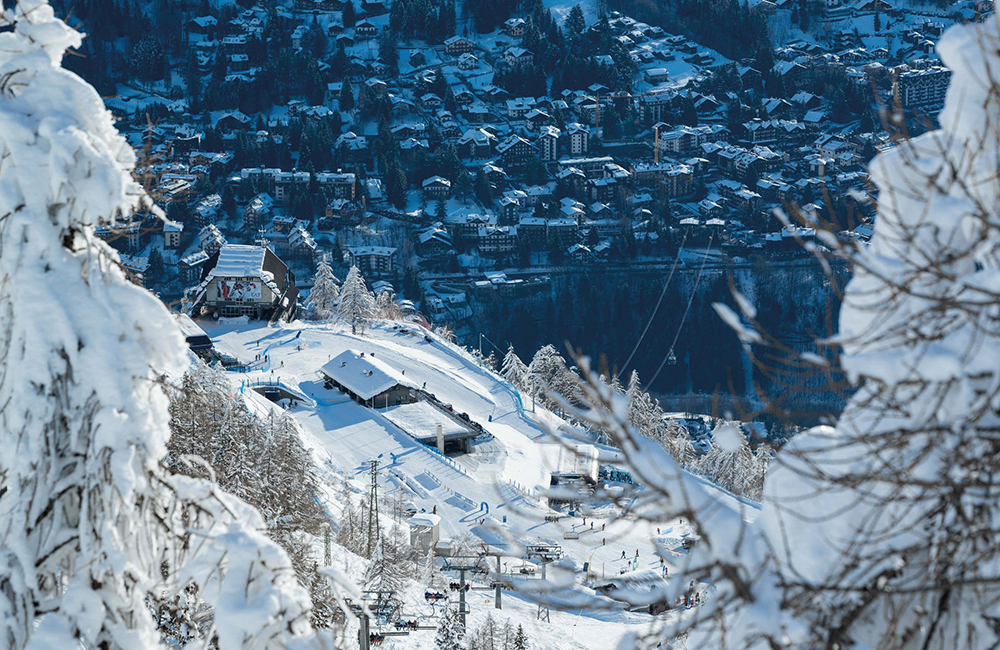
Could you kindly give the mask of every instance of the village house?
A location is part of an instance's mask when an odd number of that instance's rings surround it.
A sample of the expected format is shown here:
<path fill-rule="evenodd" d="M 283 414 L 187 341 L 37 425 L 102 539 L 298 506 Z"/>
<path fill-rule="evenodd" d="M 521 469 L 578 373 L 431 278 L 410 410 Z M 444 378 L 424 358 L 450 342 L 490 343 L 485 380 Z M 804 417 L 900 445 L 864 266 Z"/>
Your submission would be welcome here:
<path fill-rule="evenodd" d="M 373 276 L 392 275 L 395 270 L 395 257 L 397 252 L 396 248 L 380 246 L 363 246 L 347 248 L 351 266 L 357 266 L 363 275 Z"/>
<path fill-rule="evenodd" d="M 208 259 L 203 266 L 203 277 L 197 291 L 199 297 L 195 300 L 193 314 L 198 316 L 202 307 L 220 317 L 248 316 L 253 319 L 268 319 L 278 317 L 289 319 L 294 318 L 298 293 L 293 272 L 267 247 L 242 245 L 226 245 Z"/>

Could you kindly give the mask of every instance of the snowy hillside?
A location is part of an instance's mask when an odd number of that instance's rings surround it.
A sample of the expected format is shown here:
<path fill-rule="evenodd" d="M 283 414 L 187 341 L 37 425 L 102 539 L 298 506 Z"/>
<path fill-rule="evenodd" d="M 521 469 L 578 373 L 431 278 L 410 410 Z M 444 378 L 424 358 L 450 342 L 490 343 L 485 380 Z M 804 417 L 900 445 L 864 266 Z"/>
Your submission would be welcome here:
<path fill-rule="evenodd" d="M 551 441 L 536 417 L 557 421 L 551 413 L 531 413 L 531 402 L 523 406 L 516 391 L 462 350 L 410 324 L 380 323 L 360 337 L 340 325 L 297 322 L 277 327 L 258 324 L 205 325 L 218 351 L 250 363 L 251 372 L 229 373 L 235 389 L 243 393 L 255 408 L 268 409 L 272 404 L 249 388 L 259 382 L 278 382 L 300 398 L 294 407 L 281 400 L 300 424 L 318 465 L 352 477 L 358 491 L 368 488 L 370 459 L 380 459 L 379 484 L 386 493 L 396 492 L 416 510 L 441 515 L 441 538 L 458 539 L 468 535 L 502 552 L 504 570 L 515 574 L 515 568 L 528 564 L 523 547 L 532 544 L 559 545 L 577 571 L 588 561 L 594 578 L 616 576 L 626 568 L 660 575 L 660 562 L 654 554 L 654 542 L 676 549 L 679 558 L 686 530 L 677 522 L 664 521 L 659 527 L 612 519 L 613 506 L 581 516 L 545 521 L 552 512 L 538 494 L 548 484 Z M 401 420 L 396 407 L 371 409 L 353 401 L 338 389 L 326 389 L 318 369 L 346 350 L 360 351 L 399 372 L 403 378 L 469 418 L 486 432 L 473 442 L 470 453 L 447 457 L 413 439 L 395 421 L 411 430 L 434 426 L 433 416 L 422 410 L 410 421 Z M 609 635 L 618 636 L 654 620 L 646 614 L 625 612 L 620 605 L 590 591 L 595 602 L 574 606 L 575 615 L 552 612 L 552 622 L 576 630 L 572 635 L 554 635 L 544 648 L 607 647 Z M 501 618 L 515 614 L 521 623 L 534 623 L 536 606 L 523 596 L 506 595 L 502 613 L 493 609 L 491 590 L 471 599 L 473 622 L 491 612 Z M 396 647 L 429 647 L 433 632 L 419 632 L 392 640 Z M 615 459 L 613 450 L 602 450 L 602 462 Z M 610 605 L 610 611 L 586 612 L 598 604 Z M 738 502 L 719 492 L 719 497 L 738 508 Z M 339 504 L 328 509 L 338 513 Z"/>

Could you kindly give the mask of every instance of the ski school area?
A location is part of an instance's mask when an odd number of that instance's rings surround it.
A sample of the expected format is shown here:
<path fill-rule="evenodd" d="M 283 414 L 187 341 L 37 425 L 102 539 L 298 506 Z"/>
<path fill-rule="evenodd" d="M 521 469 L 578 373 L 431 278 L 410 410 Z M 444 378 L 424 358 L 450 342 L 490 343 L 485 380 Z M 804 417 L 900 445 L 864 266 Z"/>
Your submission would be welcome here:
<path fill-rule="evenodd" d="M 665 605 L 659 596 L 676 564 L 684 559 L 692 532 L 679 520 L 655 524 L 627 518 L 610 501 L 581 507 L 573 500 L 550 502 L 542 492 L 551 486 L 626 485 L 630 480 L 623 468 L 614 465 L 615 450 L 591 444 L 577 455 L 551 438 L 545 425 L 558 426 L 560 420 L 545 410 L 526 410 L 516 390 L 466 351 L 410 323 L 377 322 L 361 336 L 341 324 L 300 322 L 276 325 L 254 322 L 202 324 L 219 356 L 234 364 L 229 377 L 252 411 L 283 408 L 296 419 L 318 467 L 347 474 L 360 492 L 368 489 L 375 460 L 375 480 L 382 495 L 397 494 L 412 515 L 411 542 L 432 546 L 440 556 L 454 555 L 457 541 L 473 539 L 484 570 L 467 576 L 479 589 L 486 580 L 485 600 L 475 597 L 469 615 L 473 620 L 493 609 L 498 579 L 516 588 L 504 595 L 503 608 L 538 608 L 530 596 L 531 580 L 539 580 L 549 563 L 575 567 L 577 588 L 570 610 L 543 612 L 554 620 L 565 616 L 578 631 L 571 646 L 562 635 L 558 647 L 606 648 L 609 631 L 625 634 L 631 626 L 650 622 L 649 613 L 669 608 L 682 613 L 706 592 Z M 649 604 L 630 608 L 608 599 L 629 590 L 633 602 L 636 590 L 652 594 Z M 666 561 L 656 554 L 657 545 L 668 550 Z M 427 514 L 435 521 L 428 531 Z"/>

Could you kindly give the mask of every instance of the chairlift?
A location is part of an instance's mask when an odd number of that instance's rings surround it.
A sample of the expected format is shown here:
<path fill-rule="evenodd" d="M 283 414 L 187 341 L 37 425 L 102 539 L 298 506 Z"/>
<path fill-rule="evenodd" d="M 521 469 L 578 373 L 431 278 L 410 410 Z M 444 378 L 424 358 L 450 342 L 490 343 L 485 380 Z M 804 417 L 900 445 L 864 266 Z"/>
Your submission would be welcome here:
<path fill-rule="evenodd" d="M 677 358 L 674 351 L 674 347 L 671 347 L 668 353 L 667 358 L 667 363 L 672 366 L 677 364 Z"/>

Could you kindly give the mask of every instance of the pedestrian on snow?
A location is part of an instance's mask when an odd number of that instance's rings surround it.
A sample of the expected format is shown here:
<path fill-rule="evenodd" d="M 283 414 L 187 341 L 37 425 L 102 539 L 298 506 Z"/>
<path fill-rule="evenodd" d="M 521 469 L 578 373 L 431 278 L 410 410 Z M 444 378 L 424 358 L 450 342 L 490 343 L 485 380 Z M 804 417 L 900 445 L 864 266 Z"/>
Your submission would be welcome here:
<path fill-rule="evenodd" d="M 621 559 L 626 559 L 626 555 L 624 549 L 622 552 Z"/>
<path fill-rule="evenodd" d="M 590 529 L 593 530 L 593 520 L 590 525 Z"/>
<path fill-rule="evenodd" d="M 602 538 L 602 546 L 605 546 L 606 544 L 606 538 Z"/>
<path fill-rule="evenodd" d="M 639 551 L 640 550 L 636 549 L 636 557 L 639 557 Z"/>
<path fill-rule="evenodd" d="M 602 523 L 602 525 L 601 530 L 604 531 L 605 529 L 605 523 Z"/>
<path fill-rule="evenodd" d="M 661 528 L 657 527 L 657 535 L 660 535 L 660 529 Z"/>

